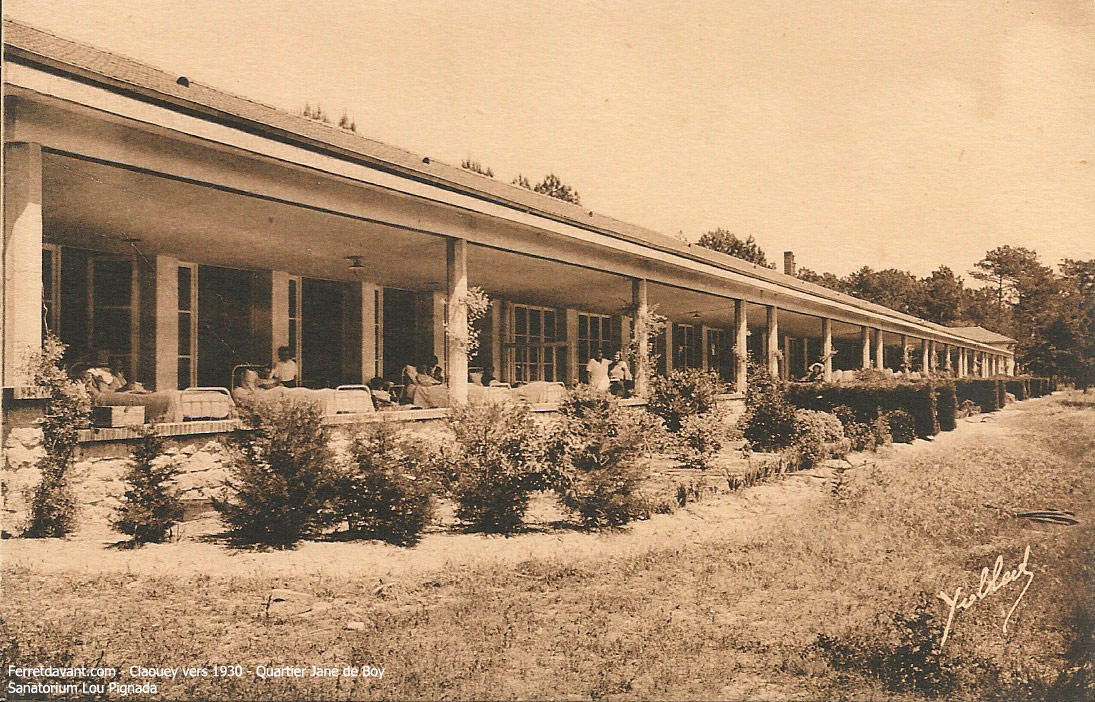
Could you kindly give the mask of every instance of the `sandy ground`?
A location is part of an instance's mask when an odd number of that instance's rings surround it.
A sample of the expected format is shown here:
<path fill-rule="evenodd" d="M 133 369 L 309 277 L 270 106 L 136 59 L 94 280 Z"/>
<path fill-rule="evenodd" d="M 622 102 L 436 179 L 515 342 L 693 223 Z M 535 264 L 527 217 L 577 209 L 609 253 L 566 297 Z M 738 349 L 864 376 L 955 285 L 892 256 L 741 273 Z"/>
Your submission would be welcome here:
<path fill-rule="evenodd" d="M 118 573 L 185 576 L 203 574 L 215 577 L 306 575 L 388 578 L 448 569 L 456 565 L 514 564 L 531 559 L 597 559 L 641 553 L 653 548 L 702 542 L 717 534 L 721 540 L 738 536 L 744 540 L 780 515 L 798 511 L 808 512 L 813 502 L 825 495 L 820 487 L 832 473 L 826 468 L 802 472 L 777 483 L 762 485 L 733 494 L 714 495 L 672 514 L 656 515 L 618 532 L 589 533 L 565 528 L 548 531 L 532 531 L 507 537 L 456 533 L 429 533 L 414 548 L 403 548 L 376 542 L 303 542 L 290 551 L 240 550 L 198 538 L 198 533 L 220 530 L 215 518 L 211 517 L 185 523 L 181 541 L 147 546 L 137 550 L 110 548 L 118 539 L 117 535 L 84 533 L 68 539 L 31 540 L 7 539 L 0 546 L 4 571 L 28 569 L 41 573 L 61 572 L 95 574 Z M 551 510 L 545 499 L 533 509 L 541 515 Z"/>

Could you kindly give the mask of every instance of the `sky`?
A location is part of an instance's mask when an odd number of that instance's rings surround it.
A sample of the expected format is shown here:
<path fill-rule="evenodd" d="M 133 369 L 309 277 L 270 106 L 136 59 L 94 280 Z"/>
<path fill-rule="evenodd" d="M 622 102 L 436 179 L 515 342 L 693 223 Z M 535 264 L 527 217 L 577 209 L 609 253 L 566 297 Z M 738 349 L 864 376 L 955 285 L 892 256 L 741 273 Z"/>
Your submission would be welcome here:
<path fill-rule="evenodd" d="M 552 171 L 580 192 L 585 207 L 689 241 L 718 226 L 755 239 L 775 262 L 792 249 L 799 265 L 843 275 L 862 266 L 901 268 L 923 276 L 943 264 L 964 276 L 989 249 L 1005 244 L 1034 248 L 1049 265 L 1063 258 L 1095 259 L 1095 4 L 1089 0 L 994 2 L 701 1 L 493 2 L 482 0 L 400 2 L 236 0 L 58 2 L 54 0 L 7 0 L 4 16 L 293 112 L 318 103 L 333 117 L 352 116 L 359 133 L 454 165 L 472 157 L 507 182 L 520 172 L 535 181 Z"/>

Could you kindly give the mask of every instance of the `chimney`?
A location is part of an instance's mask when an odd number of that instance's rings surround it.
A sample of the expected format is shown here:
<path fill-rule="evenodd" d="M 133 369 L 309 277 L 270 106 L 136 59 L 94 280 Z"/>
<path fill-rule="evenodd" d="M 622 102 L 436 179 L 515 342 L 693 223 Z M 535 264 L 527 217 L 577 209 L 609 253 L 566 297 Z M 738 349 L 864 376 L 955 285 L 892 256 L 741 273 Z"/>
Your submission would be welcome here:
<path fill-rule="evenodd" d="M 790 276 L 795 276 L 796 272 L 795 266 L 794 255 L 793 251 L 785 251 L 783 255 L 784 259 L 784 273 Z"/>

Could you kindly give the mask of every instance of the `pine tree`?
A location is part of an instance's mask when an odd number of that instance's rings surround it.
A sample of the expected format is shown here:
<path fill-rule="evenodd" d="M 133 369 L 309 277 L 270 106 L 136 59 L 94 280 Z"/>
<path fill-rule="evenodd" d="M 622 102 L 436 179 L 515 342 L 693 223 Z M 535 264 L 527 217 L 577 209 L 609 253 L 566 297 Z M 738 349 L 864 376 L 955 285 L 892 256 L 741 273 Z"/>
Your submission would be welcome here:
<path fill-rule="evenodd" d="M 125 493 L 125 502 L 118 508 L 114 526 L 120 532 L 131 535 L 135 543 L 158 543 L 163 541 L 172 528 L 182 517 L 182 507 L 177 491 L 172 484 L 178 474 L 177 467 L 173 463 L 155 460 L 163 455 L 165 439 L 156 432 L 154 427 L 148 426 L 132 451 L 132 465 L 124 478 L 128 488 Z"/>

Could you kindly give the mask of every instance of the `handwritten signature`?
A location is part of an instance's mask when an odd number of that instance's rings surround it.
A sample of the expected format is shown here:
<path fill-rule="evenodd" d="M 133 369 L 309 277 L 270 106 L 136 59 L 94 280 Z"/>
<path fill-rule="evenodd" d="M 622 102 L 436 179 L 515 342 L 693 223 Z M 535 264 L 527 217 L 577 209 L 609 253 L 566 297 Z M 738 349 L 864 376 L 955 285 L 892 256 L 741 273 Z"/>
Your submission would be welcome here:
<path fill-rule="evenodd" d="M 1005 634 L 1011 617 L 1032 582 L 1034 575 L 1029 569 L 1030 545 L 1025 550 L 1023 559 L 1015 569 L 1004 572 L 1003 555 L 998 556 L 991 574 L 988 567 L 982 569 L 978 589 L 967 597 L 962 597 L 963 587 L 956 588 L 953 597 L 941 591 L 936 595 L 951 607 L 940 645 L 940 649 L 947 641 L 957 609 L 967 610 L 976 602 L 982 600 L 1025 575 L 1030 577 L 1003 621 L 1003 630 Z"/>

